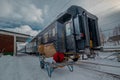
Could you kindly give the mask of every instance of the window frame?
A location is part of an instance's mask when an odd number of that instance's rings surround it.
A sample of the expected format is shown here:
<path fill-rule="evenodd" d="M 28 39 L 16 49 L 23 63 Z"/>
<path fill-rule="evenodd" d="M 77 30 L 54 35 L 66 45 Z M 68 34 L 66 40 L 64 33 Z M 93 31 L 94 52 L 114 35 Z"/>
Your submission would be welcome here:
<path fill-rule="evenodd" d="M 72 21 L 70 20 L 65 23 L 65 32 L 66 36 L 70 36 L 72 33 L 72 28 L 71 30 L 72 25 Z M 68 33 L 67 30 L 68 32 L 67 27 L 66 25 L 69 24 L 69 35 Z"/>
<path fill-rule="evenodd" d="M 48 37 L 49 39 L 48 33 L 47 31 L 44 35 L 44 41 L 45 43 L 48 42 Z"/>

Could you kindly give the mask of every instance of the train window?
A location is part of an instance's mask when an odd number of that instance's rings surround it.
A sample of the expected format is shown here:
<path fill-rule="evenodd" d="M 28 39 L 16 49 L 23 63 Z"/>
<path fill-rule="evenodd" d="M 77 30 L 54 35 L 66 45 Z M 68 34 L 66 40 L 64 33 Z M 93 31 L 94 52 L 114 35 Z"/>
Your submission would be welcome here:
<path fill-rule="evenodd" d="M 77 16 L 74 20 L 75 33 L 78 34 L 80 34 L 80 29 L 79 20 Z M 81 22 L 80 23 L 81 25 Z"/>
<path fill-rule="evenodd" d="M 49 38 L 50 38 L 52 34 L 52 30 L 50 28 L 49 33 Z"/>
<path fill-rule="evenodd" d="M 48 32 L 44 34 L 44 42 L 48 42 Z"/>
<path fill-rule="evenodd" d="M 41 40 L 42 41 L 40 36 L 39 38 L 38 36 L 38 44 L 41 44 Z"/>
<path fill-rule="evenodd" d="M 65 24 L 66 28 L 66 36 L 69 36 L 71 33 L 71 27 L 70 29 L 71 25 L 71 22 L 69 22 Z"/>
<path fill-rule="evenodd" d="M 33 42 L 33 45 L 36 46 L 36 42 Z"/>
<path fill-rule="evenodd" d="M 52 30 L 52 36 L 54 37 L 56 33 L 56 31 L 54 27 Z"/>

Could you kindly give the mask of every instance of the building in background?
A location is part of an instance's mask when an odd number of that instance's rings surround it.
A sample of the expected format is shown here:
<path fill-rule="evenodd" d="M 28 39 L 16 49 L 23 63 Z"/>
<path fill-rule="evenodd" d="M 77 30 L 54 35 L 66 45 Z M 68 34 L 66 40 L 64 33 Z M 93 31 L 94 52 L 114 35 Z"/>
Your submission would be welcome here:
<path fill-rule="evenodd" d="M 26 40 L 31 36 L 29 35 L 23 34 L 9 31 L 4 30 L 0 30 L 0 53 L 3 53 L 5 56 L 7 54 L 12 55 L 16 55 L 17 53 L 17 42 L 26 42 Z"/>

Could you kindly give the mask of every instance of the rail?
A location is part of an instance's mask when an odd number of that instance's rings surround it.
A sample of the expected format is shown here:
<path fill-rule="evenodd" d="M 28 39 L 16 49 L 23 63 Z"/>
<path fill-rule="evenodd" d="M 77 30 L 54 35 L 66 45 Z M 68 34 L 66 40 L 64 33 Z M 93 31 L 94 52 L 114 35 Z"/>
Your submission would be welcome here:
<path fill-rule="evenodd" d="M 99 70 L 100 69 L 96 69 L 92 67 L 92 68 L 88 66 L 84 67 L 86 66 L 82 66 L 82 63 L 96 65 L 107 66 L 111 67 L 120 68 L 120 66 L 109 65 L 105 64 L 94 63 L 90 62 L 78 61 L 75 65 L 79 66 L 81 68 L 90 70 L 102 73 L 110 75 L 114 77 L 115 78 L 116 78 L 120 79 L 120 75 L 118 74 L 108 72 Z"/>
<path fill-rule="evenodd" d="M 97 63 L 84 61 L 78 61 L 78 63 L 84 63 L 91 64 L 104 66 L 113 67 L 120 68 L 120 66 L 111 65 L 107 64 Z"/>

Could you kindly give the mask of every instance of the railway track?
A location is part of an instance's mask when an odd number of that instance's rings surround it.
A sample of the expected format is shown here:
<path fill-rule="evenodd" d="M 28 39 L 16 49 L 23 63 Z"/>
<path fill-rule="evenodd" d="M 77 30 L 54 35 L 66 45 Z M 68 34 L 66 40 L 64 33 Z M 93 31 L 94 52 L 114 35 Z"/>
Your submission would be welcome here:
<path fill-rule="evenodd" d="M 99 72 L 104 74 L 111 75 L 113 77 L 118 79 L 120 79 L 120 75 L 119 74 L 112 73 L 112 72 L 110 73 L 111 72 L 103 71 L 98 68 L 97 70 L 95 67 L 99 67 L 99 66 L 107 66 L 108 67 L 120 68 L 120 66 L 107 65 L 107 64 L 92 63 L 92 62 L 83 62 L 83 61 L 79 61 L 75 64 L 81 68 L 91 70 L 93 71 Z M 91 67 L 88 65 L 87 64 L 90 64 L 91 66 L 94 66 L 94 67 Z M 85 64 L 86 64 L 86 65 Z"/>
<path fill-rule="evenodd" d="M 98 65 L 111 67 L 120 68 L 120 66 L 111 65 L 99 63 L 90 62 L 84 61 L 78 61 L 79 65 L 81 63 L 89 64 Z"/>

